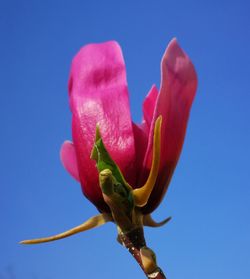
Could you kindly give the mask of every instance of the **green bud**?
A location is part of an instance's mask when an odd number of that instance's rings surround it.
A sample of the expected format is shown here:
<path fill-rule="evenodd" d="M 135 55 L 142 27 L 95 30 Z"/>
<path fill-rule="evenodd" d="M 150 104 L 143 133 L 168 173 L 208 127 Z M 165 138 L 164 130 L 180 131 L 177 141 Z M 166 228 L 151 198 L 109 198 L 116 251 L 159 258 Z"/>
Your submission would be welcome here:
<path fill-rule="evenodd" d="M 145 246 L 140 249 L 140 253 L 142 261 L 143 266 L 146 273 L 150 273 L 154 272 L 157 268 L 156 257 L 155 253 L 149 248 Z"/>
<path fill-rule="evenodd" d="M 114 186 L 113 181 L 112 174 L 111 170 L 107 169 L 103 169 L 99 174 L 99 181 L 101 189 L 104 194 L 108 196 L 112 195 L 114 192 Z"/>

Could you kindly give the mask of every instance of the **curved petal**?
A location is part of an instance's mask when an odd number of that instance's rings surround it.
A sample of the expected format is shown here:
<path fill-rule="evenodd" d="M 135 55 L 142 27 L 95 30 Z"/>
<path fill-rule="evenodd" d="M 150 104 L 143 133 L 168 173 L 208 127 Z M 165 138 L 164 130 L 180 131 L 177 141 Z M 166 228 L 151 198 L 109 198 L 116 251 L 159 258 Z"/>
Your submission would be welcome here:
<path fill-rule="evenodd" d="M 131 186 L 134 186 L 134 188 L 138 187 L 138 181 L 141 169 L 142 169 L 143 162 L 147 148 L 148 143 L 148 139 L 151 123 L 153 118 L 153 114 L 157 97 L 158 93 L 158 91 L 155 85 L 153 85 L 144 100 L 143 105 L 143 119 L 141 124 L 139 124 L 133 123 L 133 129 L 135 145 L 136 155 L 136 173 L 137 175 L 136 180 L 136 184 Z"/>
<path fill-rule="evenodd" d="M 189 114 L 197 87 L 197 76 L 193 65 L 191 61 L 178 44 L 176 39 L 173 39 L 168 46 L 161 63 L 161 85 L 159 94 L 157 100 L 153 118 L 151 125 L 148 146 L 144 161 L 144 170 L 141 179 L 141 186 L 143 183 L 143 178 L 146 177 L 149 172 L 152 158 L 152 148 L 154 123 L 159 115 L 163 116 L 162 128 L 161 159 L 160 168 L 156 183 L 147 205 L 143 209 L 143 213 L 150 213 L 158 206 L 166 191 L 179 158 L 184 140 Z"/>
<path fill-rule="evenodd" d="M 83 47 L 73 60 L 71 71 L 69 84 L 70 106 L 73 114 L 72 127 L 73 140 L 76 150 L 79 171 L 82 188 L 86 197 L 102 211 L 109 211 L 103 199 L 100 188 L 98 184 L 98 176 L 94 161 L 90 160 L 90 154 L 94 143 L 95 135 L 95 127 L 98 122 L 104 143 L 111 156 L 118 165 L 128 182 L 133 185 L 135 180 L 134 163 L 135 155 L 133 131 L 130 114 L 126 76 L 124 61 L 121 50 L 118 44 L 114 41 L 101 44 L 93 44 Z"/>
<path fill-rule="evenodd" d="M 136 181 L 134 184 L 130 185 L 134 188 L 138 187 L 138 185 L 137 181 L 138 181 L 141 169 L 142 169 L 143 161 L 147 147 L 148 141 L 148 134 L 146 131 L 147 129 L 145 121 L 143 123 L 138 125 L 138 124 L 133 123 L 133 129 L 135 146 L 136 156 L 135 154 L 135 159 L 136 165 L 135 163 L 136 168 L 135 169 L 136 177 Z"/>
<path fill-rule="evenodd" d="M 80 181 L 77 163 L 76 153 L 75 151 L 74 144 L 70 141 L 65 141 L 61 147 L 60 153 L 60 157 L 63 165 L 65 169 L 69 172 L 70 175 L 78 181 Z"/>
<path fill-rule="evenodd" d="M 148 134 L 150 129 L 154 111 L 158 94 L 157 86 L 153 85 L 150 90 L 148 94 L 145 98 L 143 104 L 143 117 L 145 121 L 146 125 L 148 129 Z"/>

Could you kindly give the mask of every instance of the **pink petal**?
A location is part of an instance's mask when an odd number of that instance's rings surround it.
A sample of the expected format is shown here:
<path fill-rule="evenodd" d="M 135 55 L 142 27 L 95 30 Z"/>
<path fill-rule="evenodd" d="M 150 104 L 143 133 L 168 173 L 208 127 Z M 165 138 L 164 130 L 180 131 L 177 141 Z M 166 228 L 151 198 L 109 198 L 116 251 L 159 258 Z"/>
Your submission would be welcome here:
<path fill-rule="evenodd" d="M 144 162 L 144 166 L 145 170 L 143 174 L 144 178 L 146 176 L 150 168 L 152 157 L 152 147 L 154 122 L 159 115 L 163 115 L 162 132 L 161 155 L 161 162 L 159 174 L 153 191 L 147 205 L 144 209 L 144 213 L 148 213 L 153 211 L 158 206 L 166 191 L 179 158 L 184 140 L 189 114 L 197 87 L 197 76 L 193 65 L 191 61 L 178 44 L 176 39 L 173 39 L 168 46 L 162 60 L 161 67 L 162 74 L 161 79 L 161 86 L 156 105 L 153 119 L 150 130 L 149 142 Z"/>
<path fill-rule="evenodd" d="M 149 131 L 153 117 L 153 115 L 157 98 L 158 94 L 157 86 L 153 85 L 150 90 L 143 103 L 143 116 L 146 123 L 147 129 L 148 127 L 148 133 Z"/>
<path fill-rule="evenodd" d="M 137 182 L 139 178 L 140 172 L 143 166 L 143 161 L 147 147 L 148 141 L 148 134 L 146 124 L 144 120 L 143 123 L 139 125 L 134 123 L 133 124 L 133 128 L 135 147 L 136 154 L 135 159 L 135 167 L 134 171 L 136 174 L 136 183 L 132 184 L 131 186 L 134 188 L 138 187 L 138 183 Z"/>
<path fill-rule="evenodd" d="M 120 47 L 116 42 L 109 42 L 101 44 L 93 44 L 83 47 L 73 60 L 69 84 L 70 104 L 73 115 L 72 126 L 73 140 L 75 145 L 81 183 L 84 194 L 102 211 L 108 211 L 107 206 L 103 200 L 100 188 L 98 182 L 98 175 L 94 160 L 90 160 L 90 154 L 94 143 L 96 123 L 99 124 L 103 140 L 106 147 L 112 157 L 119 166 L 129 183 L 134 184 L 135 180 L 134 164 L 135 154 L 133 131 L 129 107 L 128 93 L 124 61 Z"/>
<path fill-rule="evenodd" d="M 80 181 L 77 163 L 76 154 L 75 150 L 74 145 L 71 141 L 65 141 L 61 147 L 60 153 L 60 157 L 63 165 L 65 169 L 69 172 L 70 175 L 78 181 Z"/>
<path fill-rule="evenodd" d="M 137 124 L 133 123 L 133 128 L 135 145 L 136 155 L 136 168 L 135 170 L 137 174 L 137 180 L 136 184 L 131 186 L 138 187 L 138 179 L 140 178 L 140 174 L 143 164 L 143 162 L 147 148 L 148 142 L 148 138 L 152 119 L 156 101 L 158 93 L 158 91 L 155 85 L 153 85 L 150 90 L 143 103 L 143 119 L 141 124 Z"/>

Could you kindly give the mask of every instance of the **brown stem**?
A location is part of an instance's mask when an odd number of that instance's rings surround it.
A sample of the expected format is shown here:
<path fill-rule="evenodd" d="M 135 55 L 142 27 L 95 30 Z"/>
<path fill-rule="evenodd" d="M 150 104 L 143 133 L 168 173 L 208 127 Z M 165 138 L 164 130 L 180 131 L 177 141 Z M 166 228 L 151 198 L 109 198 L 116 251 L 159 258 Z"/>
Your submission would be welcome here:
<path fill-rule="evenodd" d="M 143 228 L 137 228 L 127 233 L 119 233 L 118 237 L 121 244 L 127 248 L 130 253 L 134 258 L 140 266 L 143 271 L 147 277 L 147 278 L 152 279 L 152 278 L 157 279 L 166 279 L 166 277 L 163 272 L 159 267 L 157 267 L 152 271 L 154 272 L 147 273 L 143 265 L 141 256 L 140 251 L 141 248 L 146 246 L 146 244 L 144 236 Z"/>

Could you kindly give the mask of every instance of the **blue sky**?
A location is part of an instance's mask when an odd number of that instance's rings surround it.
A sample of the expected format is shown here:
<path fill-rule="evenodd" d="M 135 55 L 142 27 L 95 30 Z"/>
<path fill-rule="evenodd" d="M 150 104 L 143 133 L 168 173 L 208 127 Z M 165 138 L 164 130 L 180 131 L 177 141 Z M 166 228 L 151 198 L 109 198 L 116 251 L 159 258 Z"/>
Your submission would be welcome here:
<path fill-rule="evenodd" d="M 140 122 L 142 100 L 153 83 L 160 84 L 160 60 L 168 42 L 175 36 L 191 58 L 196 68 L 199 79 L 198 91 L 192 110 L 183 151 L 169 190 L 163 202 L 154 215 L 158 221 L 170 215 L 174 218 L 168 225 L 159 229 L 146 229 L 147 244 L 157 253 L 159 265 L 171 279 L 250 278 L 250 189 L 249 150 L 250 134 L 249 114 L 250 96 L 250 19 L 249 15 L 250 5 L 248 1 L 108 1 L 16 1 L 0 1 L 1 108 L 0 113 L 1 128 L 0 195 L 1 242 L 0 247 L 0 279 L 50 279 L 87 278 L 90 273 L 92 278 L 144 278 L 143 274 L 131 257 L 116 241 L 116 228 L 111 224 L 58 242 L 36 246 L 19 246 L 18 241 L 31 237 L 45 236 L 62 231 L 79 224 L 97 212 L 81 193 L 80 187 L 64 170 L 59 159 L 59 151 L 62 141 L 71 138 L 71 116 L 68 105 L 67 84 L 71 60 L 80 47 L 91 42 L 101 42 L 113 39 L 118 41 L 122 47 L 126 63 L 132 115 L 135 121 Z"/>

